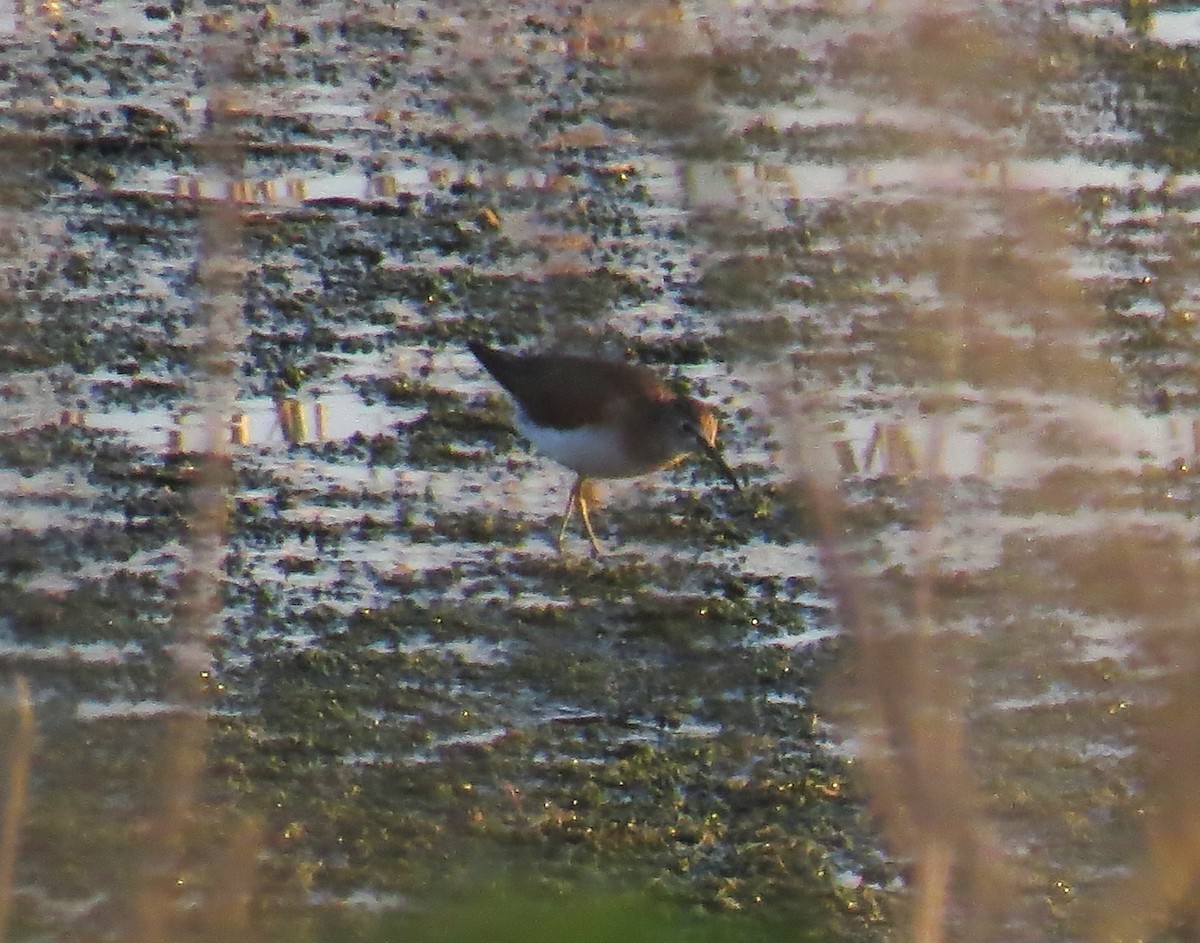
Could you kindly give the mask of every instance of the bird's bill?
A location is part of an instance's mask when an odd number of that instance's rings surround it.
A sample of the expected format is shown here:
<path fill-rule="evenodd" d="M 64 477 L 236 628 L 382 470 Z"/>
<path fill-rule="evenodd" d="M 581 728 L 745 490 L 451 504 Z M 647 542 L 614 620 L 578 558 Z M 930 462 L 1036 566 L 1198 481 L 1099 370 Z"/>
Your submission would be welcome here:
<path fill-rule="evenodd" d="M 725 459 L 717 445 L 701 440 L 701 444 L 708 459 L 715 464 L 723 476 L 733 487 L 737 491 L 742 491 L 742 485 L 734 472 Z"/>

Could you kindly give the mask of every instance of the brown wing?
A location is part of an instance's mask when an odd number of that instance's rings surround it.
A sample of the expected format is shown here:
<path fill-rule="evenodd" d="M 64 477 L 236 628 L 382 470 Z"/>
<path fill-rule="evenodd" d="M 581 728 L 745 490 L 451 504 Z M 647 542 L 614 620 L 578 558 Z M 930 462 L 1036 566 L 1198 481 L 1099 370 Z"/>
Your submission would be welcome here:
<path fill-rule="evenodd" d="M 468 342 L 469 349 L 494 378 L 517 400 L 528 417 L 537 424 L 559 429 L 602 421 L 608 414 L 614 397 L 663 401 L 675 399 L 651 370 L 645 366 L 570 355 L 544 354 L 519 355 L 493 349 L 476 342 Z"/>

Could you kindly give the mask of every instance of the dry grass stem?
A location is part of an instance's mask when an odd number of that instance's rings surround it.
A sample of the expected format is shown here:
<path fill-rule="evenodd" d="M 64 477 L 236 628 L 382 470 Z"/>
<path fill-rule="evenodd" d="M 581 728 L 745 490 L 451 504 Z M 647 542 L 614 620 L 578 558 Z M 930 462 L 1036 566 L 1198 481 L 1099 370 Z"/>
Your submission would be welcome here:
<path fill-rule="evenodd" d="M 14 683 L 14 704 L 15 724 L 6 758 L 8 773 L 2 818 L 0 822 L 0 941 L 7 939 L 14 892 L 21 830 L 28 801 L 29 783 L 35 732 L 34 715 L 29 684 L 23 676 L 16 676 Z"/>

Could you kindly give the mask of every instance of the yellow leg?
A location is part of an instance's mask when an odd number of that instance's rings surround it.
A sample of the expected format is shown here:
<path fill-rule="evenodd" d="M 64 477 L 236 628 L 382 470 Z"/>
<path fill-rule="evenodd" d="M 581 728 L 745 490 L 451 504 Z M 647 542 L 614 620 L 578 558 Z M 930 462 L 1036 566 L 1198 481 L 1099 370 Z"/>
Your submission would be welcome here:
<path fill-rule="evenodd" d="M 556 543 L 560 554 L 563 552 L 563 544 L 567 528 L 574 514 L 575 508 L 580 502 L 579 492 L 582 480 L 581 478 L 577 478 L 571 489 Z"/>
<path fill-rule="evenodd" d="M 581 481 L 577 500 L 586 532 L 591 546 L 593 558 L 601 556 L 601 549 L 593 530 L 590 518 L 588 496 L 585 490 L 585 482 Z"/>
<path fill-rule="evenodd" d="M 578 507 L 582 518 L 586 534 L 589 540 L 593 556 L 598 558 L 601 554 L 601 550 L 590 520 L 588 495 L 592 490 L 589 481 L 582 477 L 578 477 L 572 487 L 557 540 L 557 544 L 560 554 L 563 550 L 563 543 L 568 526 L 574 514 L 575 508 Z"/>

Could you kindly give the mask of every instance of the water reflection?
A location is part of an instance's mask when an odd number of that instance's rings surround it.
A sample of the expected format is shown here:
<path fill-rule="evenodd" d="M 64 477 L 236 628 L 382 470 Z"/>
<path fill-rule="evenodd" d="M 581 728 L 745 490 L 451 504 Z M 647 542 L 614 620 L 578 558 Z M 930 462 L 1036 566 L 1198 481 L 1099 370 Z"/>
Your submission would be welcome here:
<path fill-rule="evenodd" d="M 176 199 L 199 200 L 222 199 L 245 205 L 294 206 L 317 200 L 338 200 L 372 202 L 380 200 L 393 200 L 402 194 L 421 193 L 444 187 L 453 178 L 450 169 L 443 167 L 427 169 L 415 166 L 393 172 L 369 173 L 353 170 L 330 173 L 313 173 L 300 176 L 238 180 L 222 185 L 220 190 L 214 190 L 213 183 L 195 175 L 181 175 L 164 171 L 140 171 L 132 178 L 120 181 L 116 189 L 122 193 L 160 195 Z"/>
<path fill-rule="evenodd" d="M 1079 88 L 1071 39 L 945 11 L 796 9 L 795 5 L 614 5 L 598 11 L 294 7 L 251 16 L 258 41 L 243 50 L 261 74 L 241 118 L 256 150 L 233 176 L 210 177 L 194 161 L 201 77 L 173 45 L 155 49 L 172 64 L 138 86 L 105 55 L 76 72 L 64 65 L 115 42 L 103 9 L 54 59 L 13 49 L 51 110 L 13 88 L 14 150 L 71 141 L 33 188 L 53 198 L 29 212 L 31 238 L 7 240 L 4 432 L 1 658 L 26 674 L 50 743 L 33 801 L 22 919 L 52 937 L 96 916 L 57 914 L 44 893 L 61 873 L 110 895 L 112 847 L 138 860 L 147 755 L 201 762 L 161 748 L 177 720 L 171 636 L 196 479 L 163 464 L 232 445 L 227 553 L 208 575 L 226 596 L 212 648 L 220 730 L 212 789 L 262 817 L 242 845 L 206 835 L 180 884 L 195 915 L 223 876 L 268 859 L 268 905 L 285 910 L 368 883 L 407 893 L 482 837 L 593 861 L 631 849 L 672 892 L 714 908 L 789 908 L 812 891 L 796 861 L 837 877 L 839 918 L 857 920 L 900 881 L 824 810 L 845 793 L 820 761 L 810 687 L 830 650 L 851 639 L 858 675 L 825 695 L 855 769 L 863 768 L 894 853 L 911 855 L 918 938 L 1080 939 L 1153 927 L 1196 868 L 1194 843 L 1171 832 L 1192 818 L 1195 667 L 1190 644 L 1198 436 L 1192 238 L 1198 180 L 1158 161 L 1108 158 L 1138 138 Z M 533 346 L 580 337 L 666 364 L 724 409 L 731 451 L 754 479 L 746 505 L 732 504 L 686 467 L 653 486 L 614 485 L 609 515 L 626 552 L 603 570 L 555 555 L 539 522 L 562 507 L 562 476 L 517 444 L 462 344 L 485 334 Z M 254 221 L 244 240 L 247 332 L 229 407 L 204 416 L 188 408 L 201 301 L 196 215 L 218 208 Z M 160 15 L 203 37 L 237 34 L 239 20 L 129 8 L 130 35 L 154 37 Z M 178 132 L 103 134 L 128 96 L 179 122 Z M 1146 860 L 1115 915 L 1104 911 L 1114 878 L 1140 848 Z M 106 854 L 64 867 L 83 835 Z M 123 917 L 104 913 L 99 933 L 119 935 Z M 327 200 L 338 212 L 275 212 Z"/>

